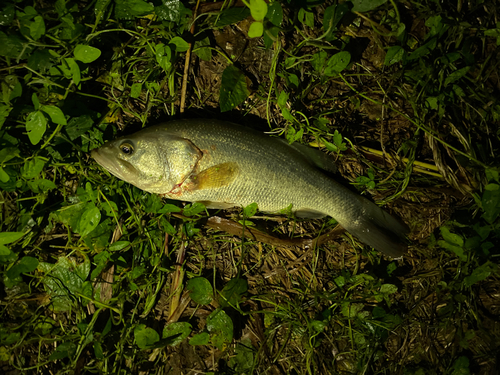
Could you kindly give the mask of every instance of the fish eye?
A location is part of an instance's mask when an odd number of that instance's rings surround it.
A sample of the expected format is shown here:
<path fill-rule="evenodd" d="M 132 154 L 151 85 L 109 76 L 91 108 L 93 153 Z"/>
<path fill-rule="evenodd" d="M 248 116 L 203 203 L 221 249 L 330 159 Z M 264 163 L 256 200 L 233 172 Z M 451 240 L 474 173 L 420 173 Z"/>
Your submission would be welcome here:
<path fill-rule="evenodd" d="M 122 153 L 129 156 L 133 154 L 134 150 L 133 146 L 129 143 L 124 143 L 119 146 L 121 147 L 119 147 Z"/>

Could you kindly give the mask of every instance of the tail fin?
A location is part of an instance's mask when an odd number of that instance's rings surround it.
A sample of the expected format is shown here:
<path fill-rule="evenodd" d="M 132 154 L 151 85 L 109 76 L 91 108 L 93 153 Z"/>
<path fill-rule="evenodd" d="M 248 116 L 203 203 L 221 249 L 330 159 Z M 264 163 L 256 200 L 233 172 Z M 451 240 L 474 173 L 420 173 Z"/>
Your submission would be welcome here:
<path fill-rule="evenodd" d="M 354 221 L 345 226 L 341 223 L 348 231 L 364 243 L 392 257 L 400 257 L 407 248 L 407 235 L 409 231 L 408 227 L 373 203 L 363 197 L 362 202 L 363 207 L 361 215 Z"/>

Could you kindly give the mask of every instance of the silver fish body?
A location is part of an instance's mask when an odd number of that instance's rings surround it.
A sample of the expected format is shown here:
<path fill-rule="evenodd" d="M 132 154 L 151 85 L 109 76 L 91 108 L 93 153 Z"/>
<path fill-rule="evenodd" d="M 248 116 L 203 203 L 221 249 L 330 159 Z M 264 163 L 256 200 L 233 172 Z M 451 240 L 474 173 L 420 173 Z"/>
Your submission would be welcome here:
<path fill-rule="evenodd" d="M 324 158 L 315 156 L 318 150 L 309 150 L 303 146 L 292 147 L 283 141 L 232 123 L 203 119 L 189 119 L 169 122 L 144 129 L 132 135 L 108 142 L 98 149 L 92 151 L 92 157 L 102 166 L 116 176 L 146 191 L 164 195 L 172 199 L 194 202 L 203 202 L 210 208 L 227 208 L 235 206 L 244 206 L 256 202 L 260 211 L 278 213 L 290 207 L 298 216 L 315 217 L 328 215 L 333 217 L 347 230 L 365 243 L 393 257 L 400 256 L 406 247 L 404 243 L 407 227 L 370 201 L 344 187 L 323 173 L 317 166 Z"/>

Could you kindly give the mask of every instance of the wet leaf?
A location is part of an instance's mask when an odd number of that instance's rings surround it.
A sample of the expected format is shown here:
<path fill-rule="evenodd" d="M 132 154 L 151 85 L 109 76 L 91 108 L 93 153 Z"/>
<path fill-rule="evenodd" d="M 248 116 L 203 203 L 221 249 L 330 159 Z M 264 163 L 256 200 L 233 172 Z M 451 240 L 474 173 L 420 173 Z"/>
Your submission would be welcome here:
<path fill-rule="evenodd" d="M 175 346 L 181 343 L 184 339 L 188 337 L 192 330 L 192 326 L 187 322 L 174 322 L 166 325 L 163 331 L 162 336 L 163 339 L 169 339 L 169 345 Z"/>
<path fill-rule="evenodd" d="M 74 53 L 75 59 L 81 61 L 85 63 L 90 63 L 96 60 L 100 57 L 101 53 L 101 51 L 97 48 L 91 46 L 78 44 L 75 48 Z"/>
<path fill-rule="evenodd" d="M 32 144 L 35 145 L 39 143 L 45 133 L 46 129 L 47 121 L 45 117 L 41 111 L 34 111 L 36 112 L 31 112 L 28 116 L 26 123 L 26 128 L 28 136 Z"/>
<path fill-rule="evenodd" d="M 220 103 L 221 112 L 225 112 L 231 110 L 241 103 L 248 97 L 249 93 L 246 82 L 246 77 L 240 70 L 233 65 L 230 65 L 223 71 L 222 78 L 219 103 Z"/>
<path fill-rule="evenodd" d="M 138 324 L 134 330 L 134 334 L 135 342 L 140 349 L 145 349 L 153 345 L 160 340 L 159 334 L 153 329 L 148 327 L 144 324 Z"/>
<path fill-rule="evenodd" d="M 213 298 L 213 290 L 211 285 L 209 281 L 202 277 L 196 277 L 189 280 L 186 284 L 186 290 L 190 292 L 190 296 L 192 300 L 198 304 L 207 305 L 211 303 Z"/>

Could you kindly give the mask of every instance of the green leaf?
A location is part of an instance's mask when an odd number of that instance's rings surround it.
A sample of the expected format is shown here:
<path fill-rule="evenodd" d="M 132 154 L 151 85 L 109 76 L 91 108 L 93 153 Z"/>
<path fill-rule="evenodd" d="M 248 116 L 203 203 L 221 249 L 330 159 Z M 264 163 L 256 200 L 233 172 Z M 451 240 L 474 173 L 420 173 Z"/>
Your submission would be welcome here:
<path fill-rule="evenodd" d="M 489 189 L 484 191 L 481 201 L 482 207 L 484 211 L 483 217 L 488 223 L 493 224 L 500 214 L 500 190 Z"/>
<path fill-rule="evenodd" d="M 255 21 L 262 21 L 266 15 L 268 7 L 266 2 L 263 0 L 250 0 L 250 11 L 252 16 Z"/>
<path fill-rule="evenodd" d="M 159 19 L 163 21 L 179 22 L 181 18 L 181 10 L 185 9 L 183 4 L 178 0 L 169 0 L 167 1 L 162 1 L 162 5 L 154 7 L 154 10 Z"/>
<path fill-rule="evenodd" d="M 393 46 L 388 49 L 388 50 L 385 57 L 384 64 L 384 65 L 389 66 L 401 61 L 404 55 L 405 51 L 401 46 Z"/>
<path fill-rule="evenodd" d="M 195 43 L 193 51 L 200 59 L 206 61 L 210 61 L 212 57 L 212 52 L 210 48 L 210 41 L 208 37 L 207 37 L 202 40 L 197 40 Z"/>
<path fill-rule="evenodd" d="M 449 229 L 446 227 L 442 227 L 440 228 L 442 236 L 446 240 L 439 240 L 438 245 L 446 249 L 451 251 L 456 254 L 458 258 L 462 261 L 467 261 L 467 257 L 464 252 L 463 243 L 464 242 L 462 237 L 458 235 L 449 232 Z"/>
<path fill-rule="evenodd" d="M 5 121 L 13 108 L 11 105 L 5 104 L 0 103 L 0 128 L 2 127 Z"/>
<path fill-rule="evenodd" d="M 243 338 L 241 342 L 236 345 L 235 352 L 235 356 L 231 357 L 229 364 L 232 369 L 238 374 L 245 374 L 250 373 L 253 368 L 255 363 L 254 356 L 254 352 L 251 340 L 247 338 Z"/>
<path fill-rule="evenodd" d="M 470 67 L 469 68 L 468 66 L 461 69 L 459 69 L 455 71 L 446 77 L 444 85 L 446 86 L 450 84 L 451 83 L 455 82 L 464 76 L 469 71 Z"/>
<path fill-rule="evenodd" d="M 207 332 L 202 332 L 198 334 L 196 334 L 189 340 L 189 344 L 194 346 L 199 345 L 206 345 L 209 343 L 210 339 L 210 334 Z"/>
<path fill-rule="evenodd" d="M 344 16 L 350 12 L 350 5 L 349 1 L 344 3 L 332 5 L 326 8 L 324 13 L 323 22 L 323 31 L 326 33 L 325 38 L 328 42 L 329 41 L 333 40 L 333 32 L 337 27 L 338 23 L 341 21 Z"/>
<path fill-rule="evenodd" d="M 219 103 L 220 103 L 221 112 L 225 112 L 231 110 L 241 103 L 248 97 L 249 93 L 246 82 L 246 77 L 240 70 L 233 65 L 230 65 L 223 71 L 222 78 Z"/>
<path fill-rule="evenodd" d="M 60 359 L 66 358 L 70 358 L 76 353 L 77 345 L 71 342 L 65 342 L 58 345 L 55 350 L 49 357 L 49 361 L 54 361 Z"/>
<path fill-rule="evenodd" d="M 250 218 L 256 214 L 258 210 L 258 206 L 257 203 L 252 203 L 244 208 L 243 210 L 243 214 L 245 218 Z"/>
<path fill-rule="evenodd" d="M 176 46 L 176 51 L 179 52 L 184 52 L 188 50 L 189 49 L 189 45 L 183 38 L 176 36 L 169 41 L 169 44 L 172 44 Z"/>
<path fill-rule="evenodd" d="M 327 63 L 324 73 L 327 76 L 336 76 L 342 71 L 349 65 L 351 56 L 349 52 L 345 51 L 341 51 L 330 58 Z"/>
<path fill-rule="evenodd" d="M 8 3 L 3 6 L 3 7 L 0 12 L 0 26 L 9 26 L 12 22 L 14 20 L 15 14 L 15 7 L 13 3 Z"/>
<path fill-rule="evenodd" d="M 243 8 L 232 8 L 226 9 L 221 12 L 217 21 L 214 26 L 218 28 L 221 28 L 225 26 L 237 23 L 247 18 L 250 14 L 250 9 L 245 7 Z"/>
<path fill-rule="evenodd" d="M 109 246 L 109 251 L 118 251 L 122 250 L 131 244 L 130 243 L 129 241 L 118 241 L 116 242 L 115 242 Z"/>
<path fill-rule="evenodd" d="M 73 141 L 81 136 L 90 130 L 95 123 L 89 115 L 83 115 L 78 117 L 72 117 L 65 128 L 65 130 L 71 140 Z"/>
<path fill-rule="evenodd" d="M 45 34 L 45 25 L 44 20 L 42 16 L 36 16 L 33 21 L 30 25 L 30 33 L 31 37 L 35 40 L 39 40 L 38 39 Z"/>
<path fill-rule="evenodd" d="M 299 21 L 303 24 L 311 28 L 314 28 L 314 13 L 310 12 L 303 8 L 302 7 L 299 11 L 298 16 Z"/>
<path fill-rule="evenodd" d="M 233 323 L 230 317 L 221 309 L 218 309 L 213 312 L 207 317 L 207 329 L 211 335 L 211 341 L 219 350 L 223 350 L 232 340 L 233 336 Z"/>
<path fill-rule="evenodd" d="M 24 178 L 29 179 L 35 178 L 36 177 L 40 174 L 43 169 L 45 165 L 45 161 L 42 159 L 38 157 L 34 157 L 26 162 L 23 166 L 21 170 L 21 174 Z"/>
<path fill-rule="evenodd" d="M 101 218 L 101 214 L 99 208 L 95 207 L 94 203 L 89 203 L 86 207 L 82 213 L 78 223 L 78 231 L 82 237 L 86 236 L 96 228 L 99 224 Z"/>
<path fill-rule="evenodd" d="M 168 213 L 172 213 L 181 212 L 182 210 L 181 208 L 175 205 L 171 204 L 166 204 L 157 212 L 160 214 Z"/>
<path fill-rule="evenodd" d="M 116 0 L 115 7 L 115 17 L 118 19 L 122 19 L 131 20 L 137 17 L 141 17 L 153 13 L 154 9 L 154 6 L 145 1 L 141 0 Z"/>
<path fill-rule="evenodd" d="M 90 63 L 96 60 L 100 57 L 101 53 L 101 51 L 97 48 L 91 46 L 78 44 L 75 48 L 74 51 L 74 55 L 75 59 L 81 61 L 85 63 Z"/>
<path fill-rule="evenodd" d="M 491 275 L 494 271 L 498 270 L 498 266 L 488 261 L 482 265 L 474 269 L 472 273 L 468 276 L 464 278 L 464 283 L 466 287 L 469 287 L 476 283 L 485 279 Z"/>
<path fill-rule="evenodd" d="M 0 182 L 7 183 L 9 181 L 10 177 L 4 170 L 0 165 Z"/>
<path fill-rule="evenodd" d="M 17 59 L 21 59 L 25 58 L 29 55 L 33 48 L 32 46 L 29 46 L 27 42 L 16 35 L 8 35 L 0 31 L 0 55 Z"/>
<path fill-rule="evenodd" d="M 470 374 L 469 363 L 469 359 L 465 356 L 461 356 L 454 362 L 453 366 L 453 370 L 450 375 L 468 375 Z"/>
<path fill-rule="evenodd" d="M 264 27 L 262 22 L 260 21 L 256 21 L 251 24 L 248 31 L 248 36 L 251 38 L 259 37 L 263 35 Z"/>
<path fill-rule="evenodd" d="M 370 11 L 387 2 L 387 0 L 352 0 L 353 6 L 352 11 L 355 12 L 359 12 L 361 13 Z"/>
<path fill-rule="evenodd" d="M 135 342 L 140 349 L 145 349 L 153 345 L 160 340 L 160 335 L 153 329 L 148 327 L 144 324 L 138 324 L 134 330 L 134 334 Z"/>
<path fill-rule="evenodd" d="M 20 261 L 9 269 L 6 273 L 7 277 L 11 279 L 15 279 L 23 273 L 28 273 L 33 271 L 37 268 L 39 263 L 37 258 L 32 257 L 28 256 L 24 256 Z"/>
<path fill-rule="evenodd" d="M 247 292 L 248 288 L 248 283 L 245 279 L 235 278 L 228 282 L 220 293 L 219 303 L 222 307 L 233 306 L 237 306 L 237 305 L 241 299 L 242 295 Z"/>
<path fill-rule="evenodd" d="M 45 117 L 41 111 L 34 111 L 36 112 L 31 112 L 28 116 L 26 123 L 26 129 L 28 133 L 28 136 L 32 144 L 35 145 L 39 143 L 43 136 L 46 130 L 47 121 Z"/>
<path fill-rule="evenodd" d="M 168 343 L 172 346 L 175 346 L 181 343 L 184 339 L 188 337 L 192 330 L 192 326 L 187 322 L 176 322 L 167 324 L 163 330 L 162 337 L 164 339 L 170 339 Z"/>
<path fill-rule="evenodd" d="M 36 93 L 33 93 L 32 95 L 32 99 L 33 105 L 36 111 L 38 111 L 40 108 L 40 103 L 38 97 Z"/>
<path fill-rule="evenodd" d="M 198 304 L 203 305 L 207 305 L 211 303 L 213 299 L 213 291 L 212 287 L 210 283 L 206 278 L 200 277 L 196 277 L 189 280 L 186 284 L 186 290 L 189 291 L 191 299 Z"/>
<path fill-rule="evenodd" d="M 79 66 L 73 58 L 65 58 L 64 60 L 68 66 L 71 77 L 75 85 L 79 86 L 81 79 L 81 74 Z"/>
<path fill-rule="evenodd" d="M 6 147 L 1 149 L 0 150 L 0 163 L 4 163 L 10 160 L 19 156 L 20 152 L 19 148 L 13 147 Z"/>
<path fill-rule="evenodd" d="M 202 203 L 198 202 L 194 202 L 194 203 L 185 206 L 183 211 L 182 211 L 185 216 L 191 217 L 199 214 L 205 211 L 206 207 Z"/>
<path fill-rule="evenodd" d="M 133 83 L 131 87 L 131 91 L 130 96 L 133 98 L 137 98 L 140 96 L 142 88 L 142 83 Z"/>

